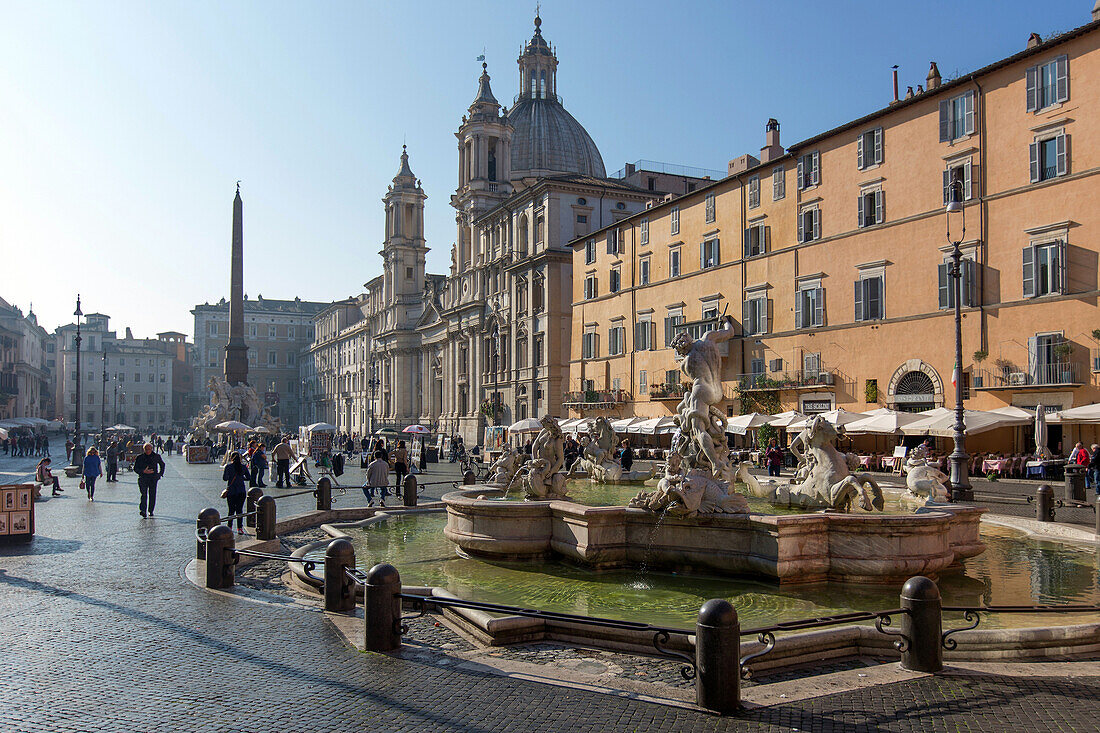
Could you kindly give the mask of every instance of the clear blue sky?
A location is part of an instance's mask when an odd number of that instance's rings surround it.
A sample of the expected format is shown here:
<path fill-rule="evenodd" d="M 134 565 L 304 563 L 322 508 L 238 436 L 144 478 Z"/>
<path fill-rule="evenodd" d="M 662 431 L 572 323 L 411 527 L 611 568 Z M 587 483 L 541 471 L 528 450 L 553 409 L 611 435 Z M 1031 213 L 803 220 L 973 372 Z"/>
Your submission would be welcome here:
<path fill-rule="evenodd" d="M 78 289 L 86 312 L 99 311 L 143 337 L 164 330 L 192 331 L 191 306 L 227 296 L 232 195 L 239 178 L 245 203 L 245 287 L 250 296 L 331 300 L 356 293 L 380 270 L 381 198 L 396 171 L 403 139 L 427 194 L 428 271 L 447 272 L 455 226 L 448 200 L 456 181 L 456 128 L 475 91 L 484 48 L 497 98 L 509 104 L 516 90 L 516 57 L 532 29 L 534 2 L 100 2 L 6 1 L 0 10 L 0 296 L 25 308 L 30 301 L 47 329 L 69 321 Z M 548 0 L 542 3 L 543 30 L 559 56 L 558 92 L 598 144 L 609 172 L 639 158 L 722 169 L 730 157 L 759 150 L 767 117 L 780 119 L 784 143 L 793 143 L 885 105 L 891 96 L 890 65 L 900 64 L 901 86 L 923 84 L 929 62 L 936 59 L 945 77 L 969 71 L 1024 48 L 1029 33 L 1063 31 L 1089 22 L 1092 0 L 926 2 L 705 2 Z"/>

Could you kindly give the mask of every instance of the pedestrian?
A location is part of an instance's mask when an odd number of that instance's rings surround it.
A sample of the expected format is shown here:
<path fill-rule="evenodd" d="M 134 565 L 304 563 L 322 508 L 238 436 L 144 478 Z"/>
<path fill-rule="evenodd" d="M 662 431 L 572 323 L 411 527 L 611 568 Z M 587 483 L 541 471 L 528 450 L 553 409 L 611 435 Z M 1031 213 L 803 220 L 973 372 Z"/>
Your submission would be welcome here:
<path fill-rule="evenodd" d="M 94 492 L 96 479 L 103 474 L 103 467 L 98 450 L 95 446 L 91 446 L 87 451 L 82 464 L 82 487 L 86 490 L 89 501 L 94 501 Z"/>
<path fill-rule="evenodd" d="M 106 452 L 106 462 L 107 468 L 105 481 L 110 482 L 117 482 L 118 462 L 119 447 L 116 440 L 112 440 L 108 446 Z"/>
<path fill-rule="evenodd" d="M 290 463 L 294 453 L 290 445 L 288 437 L 283 437 L 282 441 L 273 449 L 272 456 L 276 464 L 276 487 L 282 488 L 291 486 L 290 467 Z"/>
<path fill-rule="evenodd" d="M 384 501 L 388 492 L 388 485 L 389 465 L 381 451 L 376 451 L 373 459 L 367 468 L 365 485 L 363 489 L 365 495 L 368 500 L 368 506 L 373 506 L 375 489 L 380 490 L 380 506 L 385 507 Z"/>
<path fill-rule="evenodd" d="M 768 449 L 765 454 L 765 460 L 767 464 L 768 472 L 769 476 L 779 477 L 783 459 L 783 452 L 778 446 L 777 439 L 773 438 L 769 441 Z"/>
<path fill-rule="evenodd" d="M 51 457 L 50 446 L 50 441 L 49 436 L 44 434 L 42 442 L 43 452 L 44 457 Z"/>
<path fill-rule="evenodd" d="M 619 455 L 620 464 L 624 472 L 630 471 L 633 463 L 634 456 L 628 440 L 625 439 L 621 441 L 621 448 Z"/>
<path fill-rule="evenodd" d="M 44 485 L 52 485 L 52 496 L 56 496 L 63 492 L 59 485 L 59 479 L 51 473 L 50 467 L 51 459 L 48 457 L 44 457 L 39 461 L 36 471 L 36 481 Z"/>
<path fill-rule="evenodd" d="M 401 489 L 403 477 L 408 474 L 408 453 L 406 449 L 404 441 L 398 441 L 397 446 L 394 452 L 394 470 L 396 477 L 395 487 L 396 485 L 395 496 Z"/>
<path fill-rule="evenodd" d="M 250 465 L 252 470 L 254 485 L 261 488 L 266 488 L 267 485 L 263 483 L 263 477 L 268 467 L 268 462 L 263 445 L 257 445 L 255 450 L 252 456 Z"/>
<path fill-rule="evenodd" d="M 1093 443 L 1090 448 L 1091 452 L 1090 459 L 1088 466 L 1088 473 L 1091 477 L 1093 486 L 1096 492 L 1097 497 L 1100 497 L 1100 444 Z"/>
<path fill-rule="evenodd" d="M 227 483 L 226 489 L 222 492 L 222 497 L 227 499 L 228 516 L 239 515 L 243 513 L 246 496 L 246 483 L 250 478 L 249 471 L 238 451 L 232 451 L 229 461 L 225 466 L 222 479 Z M 244 520 L 243 516 L 237 516 L 237 534 L 244 534 Z M 232 518 L 226 524 L 231 527 Z"/>
<path fill-rule="evenodd" d="M 154 446 L 150 441 L 143 445 L 143 452 L 136 457 L 132 468 L 138 475 L 138 483 L 140 494 L 139 512 L 142 517 L 153 516 L 155 507 L 158 482 L 165 472 L 165 464 L 159 453 L 153 453 Z"/>

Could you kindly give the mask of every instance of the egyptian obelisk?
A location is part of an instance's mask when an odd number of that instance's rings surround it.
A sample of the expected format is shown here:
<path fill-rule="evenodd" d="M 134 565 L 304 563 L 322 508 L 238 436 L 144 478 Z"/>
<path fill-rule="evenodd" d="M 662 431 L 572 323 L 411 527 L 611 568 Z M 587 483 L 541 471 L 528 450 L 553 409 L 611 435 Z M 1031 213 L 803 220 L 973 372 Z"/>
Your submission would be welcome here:
<path fill-rule="evenodd" d="M 230 385 L 247 384 L 248 363 L 247 346 L 244 340 L 243 294 L 243 205 L 239 190 L 239 181 L 233 204 L 232 240 L 231 253 L 231 285 L 229 339 L 225 349 L 224 371 L 226 380 Z"/>

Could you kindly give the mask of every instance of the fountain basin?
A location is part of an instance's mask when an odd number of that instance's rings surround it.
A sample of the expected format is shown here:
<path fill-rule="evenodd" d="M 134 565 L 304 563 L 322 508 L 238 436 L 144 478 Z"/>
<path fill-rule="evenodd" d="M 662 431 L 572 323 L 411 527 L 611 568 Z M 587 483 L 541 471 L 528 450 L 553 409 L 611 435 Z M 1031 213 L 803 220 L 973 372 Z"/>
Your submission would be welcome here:
<path fill-rule="evenodd" d="M 487 487 L 475 487 L 443 495 L 448 515 L 444 535 L 467 555 L 499 560 L 545 560 L 556 556 L 595 568 L 648 567 L 679 571 L 706 571 L 724 575 L 760 576 L 784 583 L 831 581 L 859 583 L 896 583 L 917 574 L 935 577 L 941 571 L 986 549 L 978 533 L 982 508 L 951 505 L 923 507 L 910 514 L 847 514 L 828 512 L 780 515 L 755 514 L 688 517 L 658 516 L 644 509 L 625 507 L 594 507 L 563 500 L 521 502 L 492 500 L 504 492 Z"/>

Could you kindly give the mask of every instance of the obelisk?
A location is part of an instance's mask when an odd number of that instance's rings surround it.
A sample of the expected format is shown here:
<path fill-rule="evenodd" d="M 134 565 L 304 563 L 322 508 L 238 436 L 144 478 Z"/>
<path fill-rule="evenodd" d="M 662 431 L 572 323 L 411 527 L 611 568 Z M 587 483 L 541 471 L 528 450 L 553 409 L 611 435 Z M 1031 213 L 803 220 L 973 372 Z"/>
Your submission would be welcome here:
<path fill-rule="evenodd" d="M 226 380 L 230 385 L 247 384 L 248 363 L 247 346 L 244 340 L 243 294 L 243 205 L 239 190 L 239 181 L 233 204 L 232 242 L 231 251 L 231 285 L 229 339 L 225 349 L 224 371 Z"/>

